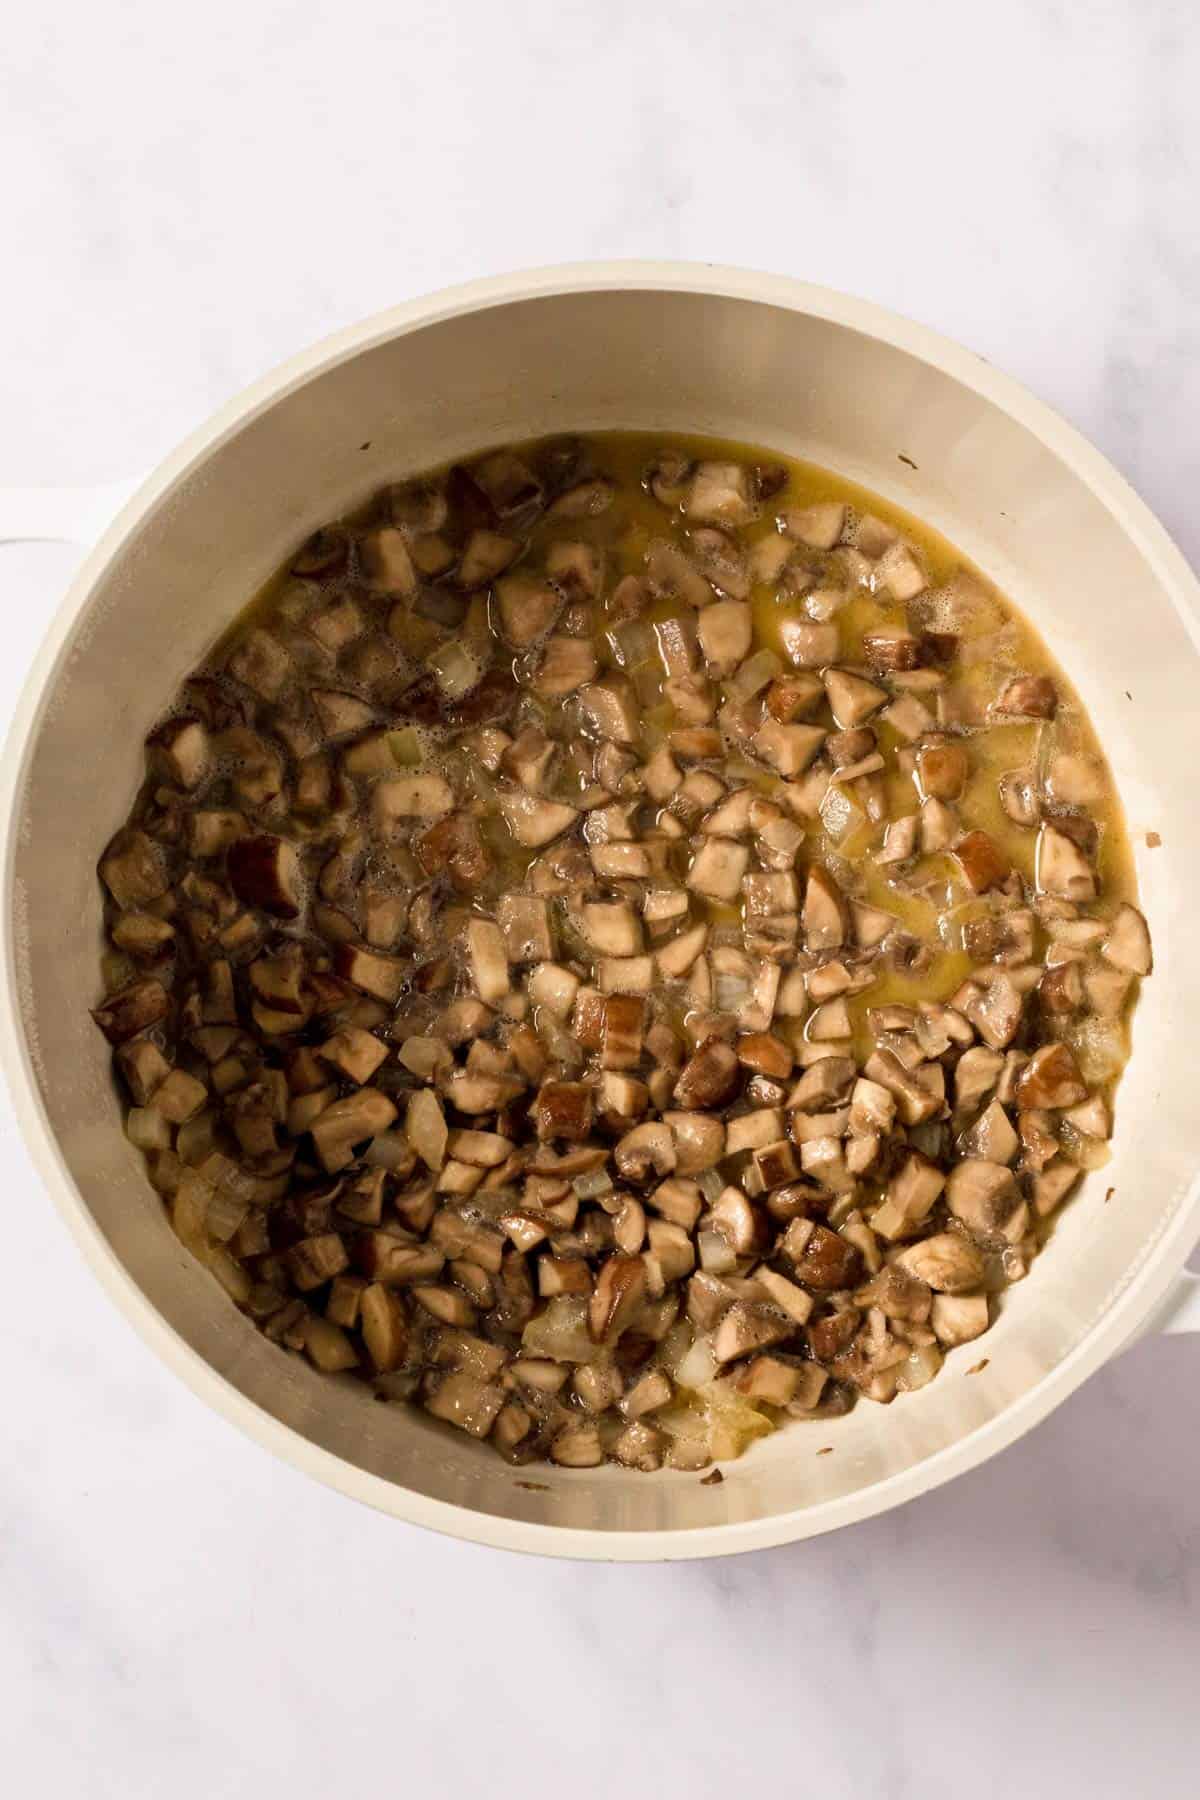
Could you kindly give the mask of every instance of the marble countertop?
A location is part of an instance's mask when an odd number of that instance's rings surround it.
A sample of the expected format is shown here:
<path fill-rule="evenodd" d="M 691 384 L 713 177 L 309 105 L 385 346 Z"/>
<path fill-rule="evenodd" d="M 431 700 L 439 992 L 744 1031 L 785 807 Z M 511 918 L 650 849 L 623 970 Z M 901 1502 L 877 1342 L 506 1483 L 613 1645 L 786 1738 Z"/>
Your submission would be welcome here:
<path fill-rule="evenodd" d="M 1086 431 L 1137 484 L 1193 558 L 1200 558 L 1200 257 L 1192 221 L 1200 168 L 1200 36 L 1183 0 L 1013 0 L 987 17 L 951 0 L 847 1 L 821 12 L 768 0 L 751 14 L 660 0 L 659 6 L 354 0 L 333 10 L 275 0 L 212 0 L 199 12 L 133 0 L 116 9 L 66 1 L 9 18 L 0 68 L 0 152 L 9 261 L 0 292 L 0 485 L 108 481 L 150 465 L 202 416 L 265 367 L 336 326 L 408 295 L 482 272 L 589 256 L 679 256 L 764 266 L 866 294 L 949 332 L 1021 378 Z M 42 1192 L 9 1120 L 0 1119 L 9 1280 L 2 1317 L 4 1452 L 0 1462 L 0 1753 L 12 1791 L 43 1799 L 355 1794 L 384 1782 L 412 1794 L 657 1792 L 703 1800 L 760 1782 L 847 1800 L 1051 1793 L 1191 1795 L 1200 1743 L 1194 1681 L 1200 1606 L 1200 1439 L 1185 1383 L 1200 1378 L 1200 1344 L 1180 1339 L 1139 1346 L 1000 1459 L 912 1506 L 829 1539 L 713 1564 L 627 1568 L 539 1563 L 437 1539 L 356 1508 L 253 1448 L 156 1364 L 88 1276 Z M 64 548 L 23 546 L 1 552 L 9 652 L 0 666 L 0 700 L 10 702 L 74 558 Z"/>

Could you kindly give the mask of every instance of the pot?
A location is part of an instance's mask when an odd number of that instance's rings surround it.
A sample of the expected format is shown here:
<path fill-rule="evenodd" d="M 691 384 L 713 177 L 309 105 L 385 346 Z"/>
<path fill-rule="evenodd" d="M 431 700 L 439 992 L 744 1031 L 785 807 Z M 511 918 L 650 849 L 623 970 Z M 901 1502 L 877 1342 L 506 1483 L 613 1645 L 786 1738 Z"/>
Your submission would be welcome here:
<path fill-rule="evenodd" d="M 964 349 L 865 303 L 784 279 L 697 266 L 633 264 L 559 268 L 482 282 L 399 307 L 303 353 L 224 408 L 142 483 L 82 566 L 47 636 L 11 731 L 3 773 L 3 1060 L 31 1155 L 90 1263 L 147 1342 L 213 1407 L 300 1468 L 396 1517 L 487 1544 L 572 1557 L 637 1560 L 718 1555 L 798 1539 L 866 1518 L 972 1468 L 1039 1422 L 1098 1366 L 1154 1322 L 1200 1327 L 1200 1298 L 1182 1266 L 1200 1231 L 1200 1119 L 1191 1080 L 1200 973 L 1193 909 L 1200 878 L 1191 736 L 1200 677 L 1200 589 L 1168 535 L 1107 461 L 1040 403 Z M 1119 1093 L 1111 1164 L 1085 1181 L 1028 1280 L 1010 1290 L 987 1341 L 952 1352 L 939 1379 L 885 1410 L 863 1403 L 842 1421 L 788 1429 L 758 1443 L 709 1487 L 692 1474 L 512 1469 L 486 1448 L 408 1408 L 375 1405 L 366 1385 L 342 1386 L 266 1342 L 178 1243 L 120 1125 L 106 1047 L 86 1014 L 96 992 L 102 909 L 94 862 L 139 784 L 143 736 L 176 686 L 285 554 L 319 524 L 390 480 L 496 442 L 564 430 L 622 428 L 691 430 L 742 439 L 823 464 L 913 511 L 958 544 L 1034 619 L 1090 707 L 1125 801 L 1157 963 L 1134 1018 L 1134 1052 Z M 0 538 L 82 533 L 120 497 L 0 495 Z"/>

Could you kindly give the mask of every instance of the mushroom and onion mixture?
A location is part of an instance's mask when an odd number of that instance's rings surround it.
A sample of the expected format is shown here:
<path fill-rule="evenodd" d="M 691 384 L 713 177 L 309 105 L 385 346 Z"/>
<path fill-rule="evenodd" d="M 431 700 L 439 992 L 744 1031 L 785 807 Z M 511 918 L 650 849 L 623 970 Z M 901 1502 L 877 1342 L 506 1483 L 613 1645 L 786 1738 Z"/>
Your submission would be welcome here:
<path fill-rule="evenodd" d="M 131 1102 L 126 1124 L 181 1239 L 271 1340 L 492 1443 L 509 1461 L 698 1470 L 791 1419 L 825 1418 L 920 1387 L 991 1322 L 1000 1288 L 1023 1277 L 1081 1172 L 1103 1164 L 1133 997 L 1152 960 L 1110 776 L 1077 700 L 1026 623 L 940 540 L 826 473 L 728 445 L 619 436 L 524 445 L 385 490 L 358 516 L 312 537 L 183 691 L 148 741 L 148 781 L 98 867 L 108 898 L 105 998 L 95 1013 Z"/>

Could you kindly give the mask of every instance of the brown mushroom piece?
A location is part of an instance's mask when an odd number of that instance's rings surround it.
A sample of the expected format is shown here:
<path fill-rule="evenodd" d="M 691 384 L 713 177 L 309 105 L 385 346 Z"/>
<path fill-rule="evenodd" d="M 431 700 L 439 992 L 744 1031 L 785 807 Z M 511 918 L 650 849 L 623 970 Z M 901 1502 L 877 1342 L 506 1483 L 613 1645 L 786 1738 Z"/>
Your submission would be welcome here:
<path fill-rule="evenodd" d="M 286 920 L 298 918 L 301 911 L 301 871 L 295 846 L 283 838 L 267 835 L 241 837 L 229 846 L 227 861 L 229 879 L 234 892 L 243 903 Z"/>

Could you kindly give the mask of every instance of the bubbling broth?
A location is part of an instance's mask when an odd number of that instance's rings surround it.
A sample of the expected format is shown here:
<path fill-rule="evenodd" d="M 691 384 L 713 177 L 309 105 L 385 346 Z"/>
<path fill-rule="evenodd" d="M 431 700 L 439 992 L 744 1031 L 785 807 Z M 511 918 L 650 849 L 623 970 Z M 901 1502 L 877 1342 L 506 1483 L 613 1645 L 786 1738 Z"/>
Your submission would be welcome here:
<path fill-rule="evenodd" d="M 1025 1277 L 1080 1176 L 1104 1163 L 1137 985 L 1152 963 L 1118 799 L 1088 716 L 1028 620 L 934 532 L 829 472 L 744 446 L 688 437 L 602 434 L 519 445 L 391 486 L 302 545 L 189 679 L 147 742 L 147 781 L 101 861 L 108 937 L 99 1023 L 128 1096 L 125 1124 L 181 1240 L 278 1346 L 491 1443 L 509 1461 L 698 1471 L 792 1420 L 831 1420 L 861 1399 L 885 1403 L 922 1386 L 993 1321 L 1005 1286 Z"/>

